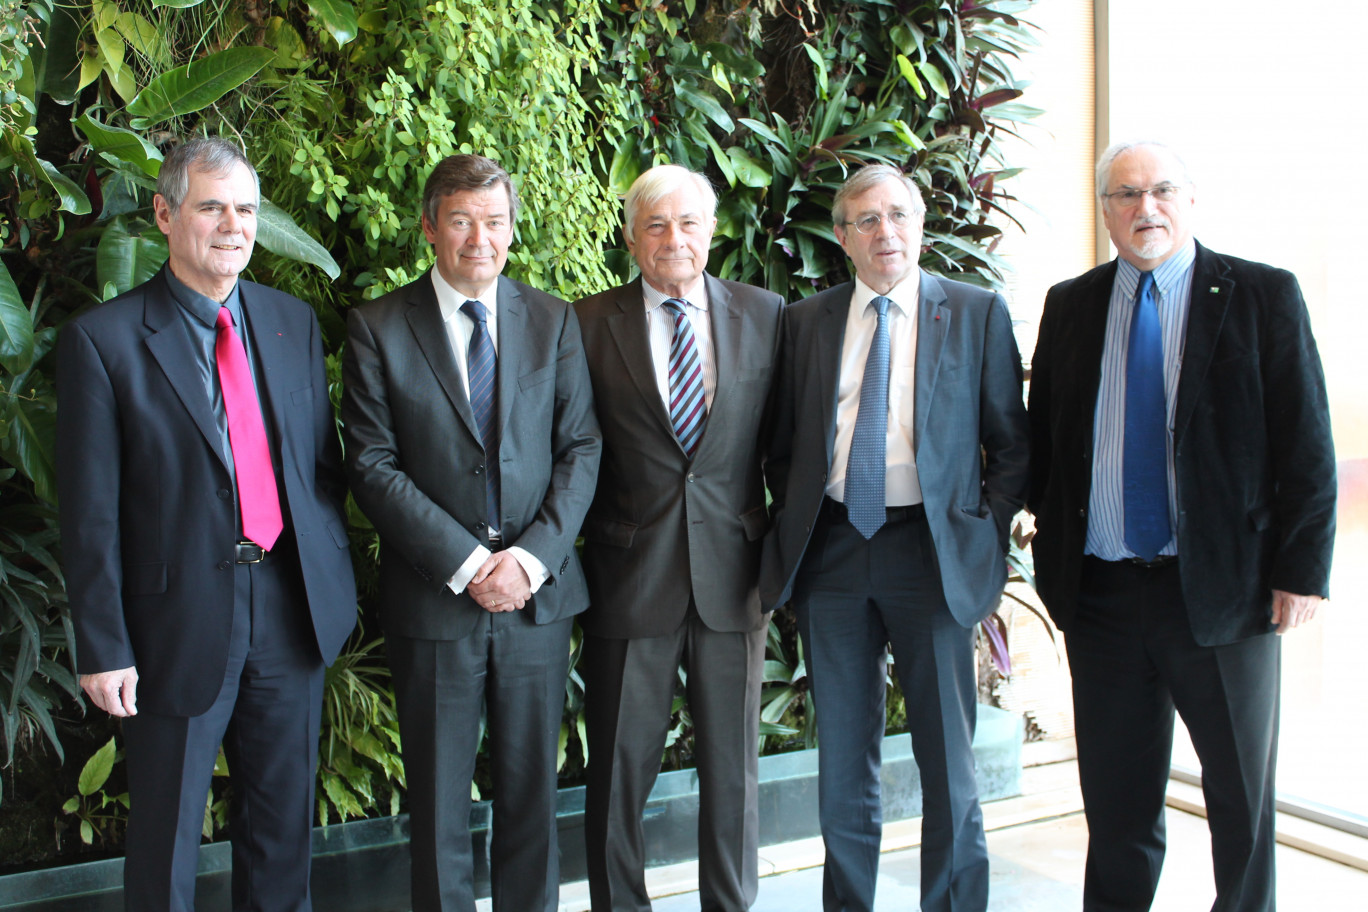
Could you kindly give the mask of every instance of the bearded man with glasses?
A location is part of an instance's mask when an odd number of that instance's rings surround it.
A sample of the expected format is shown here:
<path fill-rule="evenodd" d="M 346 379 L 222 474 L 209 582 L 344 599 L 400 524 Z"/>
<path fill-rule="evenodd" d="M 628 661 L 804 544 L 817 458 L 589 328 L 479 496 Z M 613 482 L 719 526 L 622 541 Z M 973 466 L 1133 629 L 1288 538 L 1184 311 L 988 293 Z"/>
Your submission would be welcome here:
<path fill-rule="evenodd" d="M 1073 679 L 1079 771 L 1090 837 L 1084 892 L 1084 910 L 1149 910 L 1166 850 L 1163 819 L 1175 710 L 1184 718 L 1202 765 L 1219 912 L 1274 910 L 1274 815 L 1280 661 L 1278 636 L 1313 618 L 1326 594 L 1335 525 L 1336 479 L 1325 382 L 1297 279 L 1286 271 L 1212 252 L 1193 240 L 1191 221 L 1196 192 L 1182 160 L 1162 143 L 1115 144 L 1098 161 L 1097 192 L 1118 259 L 1052 288 L 1047 297 L 1034 358 L 1030 398 L 1032 469 L 1030 504 L 1039 529 L 1033 543 L 1039 593 L 1065 637 Z"/>

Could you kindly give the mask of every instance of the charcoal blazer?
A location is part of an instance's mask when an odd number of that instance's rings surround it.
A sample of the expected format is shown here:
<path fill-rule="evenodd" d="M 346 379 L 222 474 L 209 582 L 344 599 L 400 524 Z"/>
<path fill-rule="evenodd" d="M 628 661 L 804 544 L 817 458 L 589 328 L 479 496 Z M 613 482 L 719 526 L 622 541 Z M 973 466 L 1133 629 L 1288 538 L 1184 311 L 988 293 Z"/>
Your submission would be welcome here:
<path fill-rule="evenodd" d="M 1005 552 L 1013 518 L 1024 502 L 1028 477 L 1028 451 L 1021 364 L 1005 302 L 999 294 L 957 282 L 941 280 L 922 270 L 917 310 L 913 444 L 926 515 L 938 559 L 942 588 L 951 613 L 962 626 L 970 627 L 996 609 L 1006 578 Z M 788 307 L 774 442 L 768 469 L 773 497 L 774 527 L 766 542 L 761 581 L 761 600 L 768 608 L 787 602 L 823 499 L 833 455 L 842 345 L 853 285 L 849 281 Z"/>
<path fill-rule="evenodd" d="M 219 434 L 184 313 L 160 272 L 146 283 L 69 321 L 60 336 L 58 358 L 57 460 L 65 575 L 75 625 L 78 669 L 83 675 L 137 666 L 139 707 L 160 715 L 199 716 L 208 709 L 223 686 L 233 617 L 237 515 L 233 477 L 222 453 Z M 343 507 L 345 491 L 318 323 L 310 306 L 287 294 L 239 279 L 240 300 L 261 386 L 258 393 L 272 436 L 286 532 L 297 548 L 314 636 L 324 663 L 335 658 L 356 622 L 356 600 Z"/>
<path fill-rule="evenodd" d="M 711 629 L 726 632 L 755 630 L 763 623 L 757 586 L 762 539 L 768 527 L 763 470 L 766 414 L 777 357 L 783 301 L 777 294 L 704 275 L 718 382 L 703 434 L 692 462 L 678 443 L 658 387 L 650 348 L 640 279 L 577 302 L 604 441 L 600 481 L 583 528 L 585 569 L 593 605 L 580 624 L 593 635 L 616 638 L 656 637 L 676 631 L 693 597 L 700 619 Z"/>
<path fill-rule="evenodd" d="M 1213 252 L 1197 244 L 1173 430 L 1176 477 L 1178 565 L 1195 641 L 1206 647 L 1227 644 L 1270 631 L 1271 590 L 1326 596 L 1335 526 L 1336 473 L 1324 378 L 1304 301 L 1294 275 L 1283 270 Z M 1113 261 L 1053 287 L 1048 294 L 1032 366 L 1030 413 L 1033 458 L 1030 503 L 1038 527 L 1033 546 L 1038 589 L 1056 624 L 1067 632 L 1076 613 L 1088 521 L 1096 405 L 1106 321 L 1117 264 Z"/>
<path fill-rule="evenodd" d="M 419 639 L 450 640 L 466 637 L 485 613 L 468 593 L 452 594 L 446 583 L 478 545 L 487 543 L 484 450 L 428 273 L 415 281 L 349 313 L 342 408 L 347 466 L 356 502 L 380 533 L 382 614 L 386 632 Z M 568 303 L 502 276 L 497 286 L 498 344 L 497 387 L 503 542 L 525 549 L 545 565 L 551 576 L 523 609 L 540 626 L 575 614 L 587 607 L 589 593 L 573 546 L 594 489 L 600 446 L 578 324 Z"/>

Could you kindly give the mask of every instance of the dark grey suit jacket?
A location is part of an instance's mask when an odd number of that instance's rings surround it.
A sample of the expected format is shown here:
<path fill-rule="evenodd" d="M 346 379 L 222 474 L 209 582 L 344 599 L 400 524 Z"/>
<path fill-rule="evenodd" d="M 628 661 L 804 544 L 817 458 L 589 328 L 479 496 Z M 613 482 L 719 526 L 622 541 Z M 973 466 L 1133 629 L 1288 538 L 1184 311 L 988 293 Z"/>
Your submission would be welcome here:
<path fill-rule="evenodd" d="M 604 445 L 598 489 L 584 527 L 584 561 L 593 605 L 580 624 L 593 635 L 614 638 L 654 637 L 677 630 L 693 596 L 701 621 L 714 630 L 729 632 L 756 630 L 763 622 L 757 590 L 761 540 L 768 526 L 763 472 L 766 408 L 776 367 L 783 299 L 759 288 L 705 276 L 717 377 L 716 390 L 701 442 L 691 463 L 676 439 L 657 382 L 649 345 L 640 279 L 577 302 Z"/>
<path fill-rule="evenodd" d="M 221 689 L 226 668 L 234 605 L 234 546 L 237 524 L 234 486 L 185 317 L 161 273 L 146 283 L 73 319 L 60 334 L 58 368 L 57 461 L 65 574 L 75 627 L 79 671 L 91 674 L 137 665 L 139 707 L 158 714 L 189 716 L 205 713 Z M 343 508 L 344 487 L 318 322 L 307 304 L 273 289 L 240 279 L 240 295 L 250 342 L 264 382 L 258 392 L 279 449 L 274 453 L 283 509 L 297 549 L 316 642 L 324 662 L 332 662 L 355 624 L 356 601 Z"/>
<path fill-rule="evenodd" d="M 1024 502 L 1028 479 L 1027 421 L 1022 396 L 1022 368 L 1005 301 L 996 293 L 922 272 L 920 276 L 916 353 L 913 446 L 928 522 L 938 559 L 945 598 L 954 617 L 968 628 L 996 609 L 1006 578 L 1005 553 L 1012 519 Z M 845 283 L 788 307 L 772 452 L 769 465 L 775 525 L 766 541 L 760 598 L 768 608 L 787 601 L 823 498 L 833 455 L 841 352 L 853 283 Z"/>
<path fill-rule="evenodd" d="M 442 319 L 429 273 L 410 284 L 349 312 L 342 409 L 347 467 L 355 500 L 380 533 L 382 614 L 386 633 L 425 639 L 458 639 L 468 635 L 484 612 L 466 592 L 455 596 L 445 584 L 478 545 L 486 543 L 485 455 Z M 585 609 L 589 596 L 573 544 L 592 495 L 599 460 L 600 442 L 578 323 L 567 302 L 500 276 L 497 289 L 498 345 L 497 387 L 500 446 L 502 533 L 505 546 L 520 546 L 545 564 L 551 576 L 524 609 L 538 625 L 568 617 Z"/>
<path fill-rule="evenodd" d="M 1195 640 L 1202 645 L 1221 645 L 1269 631 L 1272 589 L 1326 596 L 1335 528 L 1336 472 L 1325 383 L 1306 308 L 1295 276 L 1283 270 L 1215 253 L 1198 244 L 1173 431 L 1177 480 L 1179 569 Z M 1033 455 L 1030 503 L 1038 527 L 1033 545 L 1038 591 L 1058 626 L 1067 632 L 1076 611 L 1091 489 L 1094 422 L 1107 315 L 1117 264 L 1113 261 L 1053 287 L 1048 294 L 1032 366 L 1030 405 Z"/>

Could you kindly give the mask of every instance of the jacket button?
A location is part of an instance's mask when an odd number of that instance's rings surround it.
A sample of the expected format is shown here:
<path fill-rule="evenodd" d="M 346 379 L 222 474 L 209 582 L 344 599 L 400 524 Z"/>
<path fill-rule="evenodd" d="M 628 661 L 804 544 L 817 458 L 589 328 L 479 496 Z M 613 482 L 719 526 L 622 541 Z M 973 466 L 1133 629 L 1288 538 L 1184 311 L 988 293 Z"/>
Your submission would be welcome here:
<path fill-rule="evenodd" d="M 487 527 L 483 522 L 477 522 L 475 528 L 482 531 Z"/>
<path fill-rule="evenodd" d="M 222 488 L 217 491 L 217 495 L 220 499 L 225 500 L 230 499 L 232 495 L 230 489 Z"/>
<path fill-rule="evenodd" d="M 473 471 L 474 475 L 479 475 L 482 473 L 484 466 L 476 466 Z"/>
<path fill-rule="evenodd" d="M 1086 518 L 1086 509 L 1081 507 L 1078 511 L 1079 518 Z"/>
<path fill-rule="evenodd" d="M 221 560 L 217 565 L 217 569 L 221 570 L 228 570 L 232 566 L 231 562 L 226 560 Z"/>
<path fill-rule="evenodd" d="M 688 482 L 692 483 L 695 479 L 695 473 L 689 472 L 686 477 Z"/>

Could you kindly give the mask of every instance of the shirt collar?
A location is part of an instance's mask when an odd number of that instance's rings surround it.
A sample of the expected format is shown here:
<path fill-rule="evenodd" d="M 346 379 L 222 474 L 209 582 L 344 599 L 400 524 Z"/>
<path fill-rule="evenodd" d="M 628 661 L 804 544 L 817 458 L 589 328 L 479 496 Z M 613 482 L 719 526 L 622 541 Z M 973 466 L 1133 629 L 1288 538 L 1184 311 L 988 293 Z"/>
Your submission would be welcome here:
<path fill-rule="evenodd" d="M 921 276 L 918 272 L 916 281 L 903 280 L 896 285 L 885 295 L 899 311 L 909 317 L 915 316 Z M 870 308 L 873 298 L 878 296 L 874 290 L 857 277 L 855 281 L 855 287 L 851 300 L 851 305 L 861 316 Z"/>
<path fill-rule="evenodd" d="M 1195 239 L 1189 238 L 1185 245 L 1153 270 L 1152 274 L 1155 287 L 1163 298 L 1169 296 L 1182 279 L 1192 268 L 1195 261 Z M 1115 281 L 1123 295 L 1128 299 L 1133 298 L 1136 292 L 1141 272 L 1137 267 L 1124 259 L 1118 257 L 1118 269 Z"/>
<path fill-rule="evenodd" d="M 690 289 L 680 298 L 691 306 L 705 312 L 708 310 L 708 298 L 704 279 L 702 274 Z M 650 313 L 672 297 L 655 288 L 643 278 L 641 283 L 643 292 L 643 299 L 646 312 Z"/>
<path fill-rule="evenodd" d="M 192 289 L 178 278 L 167 263 L 163 270 L 163 274 L 173 299 L 190 315 L 210 328 L 216 328 L 218 313 L 221 307 L 227 306 L 233 316 L 236 326 L 241 326 L 242 318 L 239 290 L 240 284 L 236 282 L 224 301 L 219 302 Z"/>
<path fill-rule="evenodd" d="M 489 319 L 493 319 L 496 311 L 498 277 L 482 290 L 478 296 L 468 297 L 451 286 L 441 275 L 438 269 L 434 267 L 430 273 L 431 279 L 436 295 L 442 319 L 445 323 L 459 314 L 464 303 L 468 300 L 478 300 L 484 305 Z"/>

